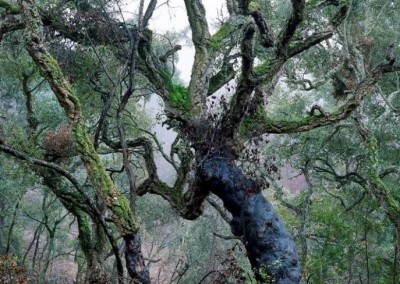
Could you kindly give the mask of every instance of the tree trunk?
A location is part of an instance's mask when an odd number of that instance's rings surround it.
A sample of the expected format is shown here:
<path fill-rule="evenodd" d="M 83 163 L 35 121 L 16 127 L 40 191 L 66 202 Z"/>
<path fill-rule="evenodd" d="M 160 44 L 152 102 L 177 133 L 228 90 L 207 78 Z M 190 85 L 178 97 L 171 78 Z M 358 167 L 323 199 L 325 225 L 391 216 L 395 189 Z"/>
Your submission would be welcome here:
<path fill-rule="evenodd" d="M 0 255 L 4 255 L 5 253 L 6 248 L 5 245 L 5 240 L 3 234 L 1 234 L 0 237 Z M 5 226 L 5 216 L 3 215 L 5 213 L 0 214 L 0 229 L 3 229 Z M 5 212 L 5 202 L 3 203 L 0 199 L 0 212 Z M 0 178 L 1 180 L 1 176 Z"/>
<path fill-rule="evenodd" d="M 286 230 L 282 221 L 274 210 L 272 206 L 264 197 L 261 192 L 261 185 L 253 180 L 246 177 L 240 169 L 236 166 L 233 155 L 228 152 L 209 154 L 206 158 L 202 157 L 198 172 L 200 179 L 200 186 L 207 188 L 223 200 L 225 208 L 232 213 L 233 217 L 231 224 L 232 233 L 238 236 L 243 236 L 243 242 L 247 250 L 248 257 L 254 271 L 257 280 L 261 283 L 290 283 L 300 283 L 301 275 L 301 271 L 296 249 L 294 242 Z"/>
<path fill-rule="evenodd" d="M 52 255 L 54 251 L 55 247 L 55 230 L 53 231 L 48 231 L 47 243 L 46 248 L 46 252 L 42 252 L 46 255 L 44 255 L 44 260 L 42 261 L 42 265 L 40 270 L 39 279 L 39 283 L 46 283 L 46 275 L 51 262 Z"/>
<path fill-rule="evenodd" d="M 86 269 L 85 283 L 94 284 L 102 284 L 109 283 L 109 276 L 106 272 L 105 263 L 107 244 L 107 239 L 103 229 L 99 224 L 93 223 L 90 231 L 87 220 L 78 220 L 79 230 L 79 238 L 83 252 L 84 252 L 87 263 Z M 86 244 L 87 240 L 90 242 Z"/>
<path fill-rule="evenodd" d="M 68 118 L 72 131 L 72 136 L 74 144 L 87 171 L 88 177 L 102 201 L 112 213 L 111 217 L 120 234 L 125 240 L 127 249 L 126 254 L 128 272 L 132 278 L 137 278 L 144 283 L 149 283 L 148 273 L 144 266 L 144 261 L 143 256 L 140 250 L 140 240 L 137 235 L 139 227 L 136 219 L 130 209 L 129 203 L 126 197 L 122 195 L 106 172 L 105 167 L 93 144 L 85 125 L 79 100 L 79 96 L 75 93 L 63 74 L 60 67 L 55 59 L 48 52 L 42 39 L 41 32 L 39 28 L 42 24 L 38 9 L 34 4 L 32 0 L 24 0 L 21 5 L 26 25 L 24 35 L 25 42 L 27 51 L 49 84 L 57 99 L 60 105 L 64 110 Z"/>
<path fill-rule="evenodd" d="M 139 234 L 135 234 L 123 237 L 126 245 L 125 253 L 126 265 L 129 274 L 134 281 L 133 283 L 140 283 L 142 284 L 151 283 L 148 269 L 145 266 L 144 259 L 143 255 L 141 251 L 141 240 Z"/>

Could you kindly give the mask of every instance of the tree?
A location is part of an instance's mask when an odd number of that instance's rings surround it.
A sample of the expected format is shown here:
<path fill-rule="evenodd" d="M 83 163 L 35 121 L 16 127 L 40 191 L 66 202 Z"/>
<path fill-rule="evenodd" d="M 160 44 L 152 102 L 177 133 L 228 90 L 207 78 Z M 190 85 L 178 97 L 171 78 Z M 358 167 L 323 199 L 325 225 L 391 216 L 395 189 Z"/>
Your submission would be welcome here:
<path fill-rule="evenodd" d="M 292 0 L 290 7 L 279 6 L 284 12 L 284 18 L 273 13 L 275 3 L 253 2 L 246 0 L 226 1 L 229 16 L 214 35 L 210 34 L 202 0 L 184 0 L 191 31 L 195 54 L 190 83 L 186 88 L 175 79 L 170 58 L 179 50 L 180 46 L 174 46 L 163 55 L 155 54 L 153 32 L 147 27 L 157 4 L 157 0 L 151 0 L 145 10 L 144 1 L 140 2 L 135 26 L 113 17 L 109 9 L 114 3 L 85 2 L 40 4 L 25 0 L 20 3 L 1 1 L 0 6 L 4 12 L 2 23 L 2 36 L 23 30 L 23 39 L 27 51 L 54 94 L 67 117 L 73 146 L 85 166 L 90 183 L 100 200 L 100 210 L 83 188 L 81 183 L 56 160 L 46 161 L 9 146 L 2 140 L 0 150 L 22 160 L 51 170 L 46 183 L 63 202 L 65 207 L 77 217 L 83 212 L 102 228 L 112 245 L 117 259 L 118 251 L 103 216 L 106 211 L 111 212 L 111 220 L 126 243 L 125 259 L 130 276 L 143 284 L 150 281 L 140 248 L 139 227 L 135 217 L 135 197 L 147 193 L 158 194 L 166 200 L 185 218 L 194 219 L 201 215 L 203 202 L 210 193 L 217 194 L 233 217 L 231 227 L 233 234 L 241 237 L 258 282 L 299 283 L 301 276 L 296 247 L 278 215 L 260 191 L 267 185 L 245 175 L 235 163 L 246 141 L 258 142 L 261 136 L 268 133 L 278 134 L 308 131 L 319 127 L 336 123 L 349 117 L 368 95 L 373 93 L 374 86 L 384 74 L 400 70 L 400 66 L 395 63 L 391 46 L 387 57 L 382 59 L 375 67 L 367 66 L 363 60 L 367 58 L 365 46 L 350 40 L 340 48 L 340 38 L 335 38 L 335 31 L 349 14 L 349 7 L 357 9 L 358 1 L 312 1 Z M 303 56 L 310 56 L 307 50 L 322 46 L 319 51 L 332 53 L 331 64 L 337 65 L 331 75 L 335 97 L 349 96 L 335 109 L 329 113 L 319 104 L 313 103 L 307 113 L 294 118 L 275 116 L 269 112 L 266 103 L 277 84 L 284 68 L 299 62 Z M 143 137 L 131 141 L 127 125 L 125 112 L 140 83 L 149 83 L 152 90 L 163 99 L 167 119 L 164 123 L 178 132 L 167 160 L 176 168 L 177 176 L 174 186 L 169 186 L 158 178 L 150 139 Z M 61 69 L 62 57 L 57 61 L 50 53 L 51 43 L 55 43 L 55 50 L 64 51 L 69 44 L 71 53 L 88 46 L 94 48 L 107 45 L 121 64 L 119 76 L 109 78 L 109 89 L 105 91 L 106 84 L 94 84 L 103 99 L 102 111 L 91 116 L 99 121 L 91 139 L 82 102 L 84 94 L 75 91 L 71 83 L 85 79 L 77 78 L 72 65 Z M 120 191 L 107 173 L 99 154 L 99 145 L 106 145 L 113 151 L 121 151 L 123 168 L 129 185 L 130 201 Z M 137 187 L 135 173 L 131 163 L 130 149 L 142 147 L 148 178 Z M 217 97 L 216 92 L 233 79 L 237 79 L 232 96 L 222 95 Z M 76 188 L 73 192 L 55 184 L 54 175 L 62 175 Z M 305 88 L 316 88 L 310 79 L 302 78 Z M 207 107 L 208 103 L 217 107 L 220 111 L 214 113 Z M 118 267 L 120 280 L 123 274 L 120 261 Z M 239 71 L 235 66 L 235 58 L 240 60 Z M 109 119 L 112 105 L 117 109 Z M 78 90 L 84 90 L 82 85 L 74 84 Z M 101 74 L 110 76 L 105 67 Z M 82 237 L 86 230 L 82 227 L 80 232 Z M 291 77 L 297 81 L 298 72 Z M 117 131 L 110 133 L 113 126 Z M 311 67 L 308 74 L 314 74 Z"/>

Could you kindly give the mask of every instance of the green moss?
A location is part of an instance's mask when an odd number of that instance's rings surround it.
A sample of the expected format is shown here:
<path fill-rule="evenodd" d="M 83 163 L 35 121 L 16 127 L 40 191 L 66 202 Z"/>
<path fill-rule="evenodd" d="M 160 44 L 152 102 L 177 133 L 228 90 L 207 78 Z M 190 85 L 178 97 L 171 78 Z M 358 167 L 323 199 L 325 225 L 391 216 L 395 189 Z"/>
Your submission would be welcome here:
<path fill-rule="evenodd" d="M 377 154 L 378 142 L 376 138 L 372 136 L 368 140 L 367 144 L 368 154 L 368 177 L 371 182 L 372 186 L 371 190 L 374 195 L 379 201 L 384 209 L 386 214 L 396 228 L 397 231 L 400 231 L 400 224 L 398 221 L 400 217 L 400 209 L 396 201 L 391 194 L 390 190 L 382 180 L 378 172 L 378 163 Z"/>
<path fill-rule="evenodd" d="M 39 21 L 36 19 L 31 19 L 29 27 L 30 31 L 26 31 L 27 48 L 32 57 L 41 69 L 45 77 L 50 84 L 60 104 L 70 118 L 70 122 L 72 126 L 73 141 L 87 170 L 89 178 L 95 189 L 109 209 L 113 212 L 113 216 L 114 222 L 122 236 L 135 233 L 138 228 L 131 211 L 127 199 L 119 192 L 106 172 L 105 168 L 88 134 L 82 118 L 80 103 L 78 98 L 65 78 L 56 59 L 49 54 L 42 45 L 37 24 Z"/>
<path fill-rule="evenodd" d="M 272 51 L 265 55 L 264 58 L 261 58 L 262 62 L 253 68 L 253 75 L 257 78 L 270 78 L 267 80 L 271 80 L 274 76 L 280 69 L 283 65 L 285 61 L 283 58 L 275 56 L 277 55 Z"/>
<path fill-rule="evenodd" d="M 137 223 L 134 219 L 130 209 L 129 202 L 126 197 L 122 195 L 118 197 L 114 197 L 114 208 L 113 212 L 116 216 L 115 221 L 116 222 L 118 227 L 126 228 L 125 229 L 125 234 L 131 234 L 136 232 L 139 228 L 138 224 Z"/>
<path fill-rule="evenodd" d="M 76 142 L 77 148 L 83 161 L 87 167 L 89 177 L 95 187 L 98 191 L 105 203 L 112 211 L 114 215 L 114 221 L 122 234 L 128 234 L 136 232 L 138 228 L 138 225 L 134 219 L 130 209 L 128 200 L 117 190 L 106 172 L 102 162 L 96 152 L 83 124 L 79 123 L 73 126 L 74 141 Z"/>
<path fill-rule="evenodd" d="M 242 122 L 239 129 L 239 135 L 244 138 L 251 137 L 253 132 L 258 132 L 266 127 L 276 128 L 278 132 L 280 129 L 296 129 L 304 125 L 308 124 L 317 118 L 313 116 L 308 116 L 300 119 L 291 121 L 281 120 L 275 119 L 267 116 L 262 106 L 258 106 L 256 113 L 254 118 L 245 118 Z"/>
<path fill-rule="evenodd" d="M 232 65 L 228 65 L 228 66 L 222 69 L 215 75 L 211 77 L 209 85 L 208 94 L 212 94 L 224 85 L 227 81 L 227 79 L 232 79 L 236 73 L 234 70 Z"/>
<path fill-rule="evenodd" d="M 220 29 L 210 38 L 208 42 L 210 47 L 216 50 L 221 49 L 223 46 L 223 40 L 229 36 L 231 32 L 231 26 L 229 23 L 225 23 L 227 24 L 222 25 Z"/>
<path fill-rule="evenodd" d="M 315 7 L 319 2 L 319 0 L 309 0 L 307 3 L 307 7 L 313 9 L 311 8 L 315 8 Z"/>
<path fill-rule="evenodd" d="M 188 93 L 187 88 L 183 87 L 182 85 L 176 84 L 172 84 L 171 87 L 171 91 L 169 96 L 170 102 L 172 107 L 182 109 L 189 110 L 191 107 L 191 101 L 188 95 Z"/>
<path fill-rule="evenodd" d="M 270 60 L 265 60 L 265 61 L 258 65 L 253 68 L 253 70 L 256 76 L 259 76 L 265 74 L 270 68 L 272 64 Z"/>
<path fill-rule="evenodd" d="M 249 12 L 253 12 L 259 10 L 260 10 L 260 6 L 257 2 L 253 1 L 251 1 L 248 6 L 248 8 Z"/>
<path fill-rule="evenodd" d="M 46 66 L 51 69 L 52 73 L 52 77 L 53 76 L 59 80 L 63 78 L 63 75 L 61 70 L 56 59 L 54 57 L 47 53 L 44 53 L 42 59 Z"/>
<path fill-rule="evenodd" d="M 79 101 L 76 95 L 72 89 L 69 83 L 66 81 L 61 69 L 56 59 L 52 56 L 49 53 L 45 52 L 42 57 L 41 59 L 43 63 L 48 70 L 52 77 L 59 87 L 65 88 L 69 95 L 68 98 L 69 99 L 73 102 L 75 112 L 80 112 L 81 110 L 81 106 Z M 59 102 L 62 103 L 62 101 Z"/>
<path fill-rule="evenodd" d="M 81 210 L 77 209 L 76 208 L 75 215 L 76 216 L 78 221 L 79 239 L 81 246 L 82 249 L 89 248 L 91 244 L 91 232 L 88 220 L 86 216 Z"/>
<path fill-rule="evenodd" d="M 161 75 L 166 83 L 169 94 L 169 102 L 171 106 L 171 107 L 183 110 L 190 110 L 192 106 L 191 100 L 188 94 L 188 92 L 187 88 L 180 84 L 173 82 L 171 73 L 169 71 L 165 70 Z"/>
<path fill-rule="evenodd" d="M 77 149 L 82 159 L 86 165 L 89 165 L 88 170 L 92 181 L 97 188 L 101 190 L 104 196 L 108 196 L 112 195 L 112 190 L 114 186 L 110 178 L 109 178 L 99 157 L 95 151 L 93 144 L 88 135 L 86 129 L 83 124 L 79 123 L 73 126 L 72 132 Z"/>
<path fill-rule="evenodd" d="M 20 12 L 20 8 L 17 4 L 16 6 L 15 4 L 4 0 L 0 0 L 0 7 L 6 9 L 8 13 L 15 14 Z"/>
<path fill-rule="evenodd" d="M 256 268 L 256 273 L 257 273 L 259 278 L 261 278 L 263 282 L 261 283 L 275 283 L 275 281 L 274 277 L 273 277 L 268 274 L 268 270 L 265 265 L 261 265 L 257 270 Z"/>

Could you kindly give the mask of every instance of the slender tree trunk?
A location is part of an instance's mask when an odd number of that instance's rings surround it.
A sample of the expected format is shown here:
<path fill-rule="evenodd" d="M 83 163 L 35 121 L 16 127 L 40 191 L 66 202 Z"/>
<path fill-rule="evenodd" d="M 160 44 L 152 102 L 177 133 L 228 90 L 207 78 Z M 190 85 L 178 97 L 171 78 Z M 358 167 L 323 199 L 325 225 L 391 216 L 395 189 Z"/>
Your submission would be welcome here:
<path fill-rule="evenodd" d="M 34 252 L 32 258 L 32 264 L 31 268 L 33 272 L 34 271 L 36 264 L 39 251 L 40 238 L 43 232 L 45 226 L 41 225 L 40 224 L 37 235 L 34 236 L 35 240 L 35 247 Z"/>
<path fill-rule="evenodd" d="M 61 202 L 67 210 L 75 216 L 77 220 L 79 236 L 78 237 L 79 243 L 85 257 L 86 265 L 85 277 L 83 283 L 98 284 L 107 283 L 108 279 L 107 272 L 106 274 L 104 265 L 105 255 L 105 250 L 107 247 L 107 239 L 103 229 L 100 225 L 95 223 L 91 225 L 87 214 L 80 209 L 75 205 L 60 197 Z M 41 175 L 45 184 L 55 193 L 59 192 L 63 192 L 64 186 L 61 177 L 49 171 Z"/>
<path fill-rule="evenodd" d="M 41 228 L 43 225 L 40 223 L 38 227 L 35 230 L 34 235 L 31 242 L 30 243 L 26 251 L 22 260 L 22 266 L 24 266 L 26 259 L 33 245 L 37 239 L 37 237 Z"/>
<path fill-rule="evenodd" d="M 12 238 L 12 235 L 13 229 L 15 225 L 17 214 L 20 203 L 20 201 L 18 201 L 15 207 L 13 214 L 13 218 L 11 223 L 9 229 L 7 237 L 7 244 L 6 251 L 6 255 L 9 254 L 10 250 L 10 246 Z"/>
<path fill-rule="evenodd" d="M 113 222 L 126 243 L 127 248 L 126 253 L 127 270 L 133 279 L 140 279 L 145 283 L 150 283 L 147 269 L 145 269 L 143 256 L 140 250 L 140 239 L 137 234 L 138 232 L 138 223 L 130 209 L 129 203 L 127 199 L 116 187 L 106 171 L 104 165 L 99 156 L 95 148 L 86 128 L 78 96 L 74 92 L 64 76 L 57 62 L 48 52 L 43 42 L 39 28 L 42 24 L 38 10 L 32 0 L 24 0 L 21 4 L 23 16 L 26 25 L 24 36 L 27 51 L 46 79 L 55 95 L 60 105 L 64 110 L 69 120 L 71 126 L 74 145 L 76 148 L 82 161 L 86 168 L 89 179 L 102 201 L 112 213 Z"/>
<path fill-rule="evenodd" d="M 4 242 L 5 242 L 3 234 L 1 234 L 0 237 L 0 255 L 4 255 L 5 253 L 6 248 Z M 0 230 L 3 230 L 5 225 L 5 219 L 3 213 L 0 213 Z M 0 199 L 0 212 L 5 212 L 5 205 Z M 0 178 L 1 180 L 1 175 Z"/>
<path fill-rule="evenodd" d="M 398 243 L 396 234 L 395 232 L 394 239 L 394 252 L 393 269 L 393 284 L 397 283 L 396 280 L 397 280 L 398 272 Z"/>
<path fill-rule="evenodd" d="M 46 251 L 42 253 L 44 254 L 44 258 L 42 261 L 40 272 L 39 281 L 39 283 L 45 283 L 46 281 L 46 274 L 51 261 L 51 258 L 54 251 L 55 244 L 54 239 L 55 241 L 55 231 L 49 231 L 47 240 Z"/>
<path fill-rule="evenodd" d="M 107 239 L 104 231 L 99 224 L 94 223 L 92 226 L 92 234 L 91 241 L 92 245 L 88 247 L 90 248 L 85 253 L 87 257 L 87 268 L 86 277 L 85 283 L 96 284 L 109 283 L 109 275 L 105 271 L 105 263 L 107 243 Z"/>

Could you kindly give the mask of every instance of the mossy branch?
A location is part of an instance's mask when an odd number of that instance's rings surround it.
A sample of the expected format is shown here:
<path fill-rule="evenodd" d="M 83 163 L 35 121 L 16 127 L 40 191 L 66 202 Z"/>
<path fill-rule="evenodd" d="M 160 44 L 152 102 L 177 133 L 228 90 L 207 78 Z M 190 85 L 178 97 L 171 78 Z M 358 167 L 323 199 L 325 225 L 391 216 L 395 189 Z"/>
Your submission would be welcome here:
<path fill-rule="evenodd" d="M 113 220 L 119 231 L 122 236 L 134 234 L 138 230 L 138 226 L 130 210 L 129 203 L 127 199 L 119 192 L 106 172 L 105 168 L 90 139 L 82 118 L 81 107 L 78 98 L 65 78 L 56 60 L 49 54 L 44 45 L 40 33 L 41 22 L 38 11 L 31 0 L 22 1 L 22 9 L 26 26 L 24 35 L 26 48 L 32 58 L 49 84 L 59 103 L 63 108 L 69 119 L 72 129 L 74 143 L 87 170 L 89 178 L 100 197 L 113 214 Z"/>
<path fill-rule="evenodd" d="M 0 8 L 1 8 L 5 9 L 8 13 L 13 14 L 17 14 L 21 12 L 21 8 L 17 5 L 14 3 L 8 1 L 2 0 L 0 0 Z"/>
<path fill-rule="evenodd" d="M 374 93 L 373 88 L 375 84 L 382 76 L 382 74 L 392 72 L 399 70 L 400 66 L 385 64 L 380 64 L 358 84 L 354 90 L 353 95 L 347 102 L 333 113 L 324 113 L 320 115 L 309 115 L 305 117 L 294 120 L 275 119 L 265 113 L 263 116 L 256 115 L 246 117 L 240 127 L 240 133 L 243 139 L 247 139 L 261 135 L 265 133 L 276 133 L 281 134 L 285 133 L 304 132 L 320 127 L 333 124 L 348 118 L 363 100 L 365 96 Z"/>

